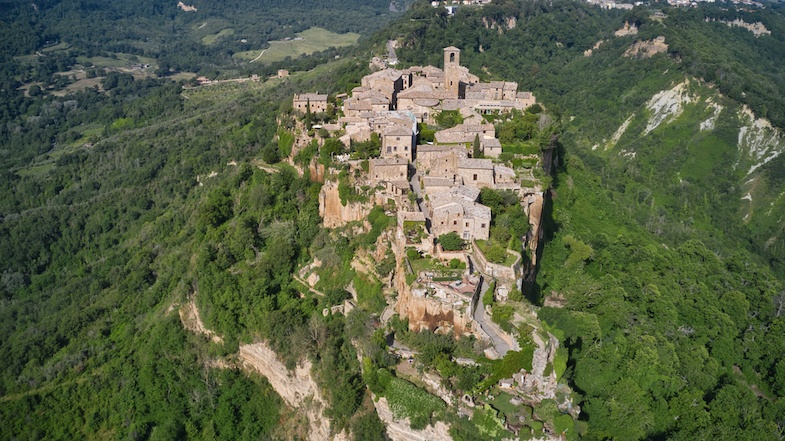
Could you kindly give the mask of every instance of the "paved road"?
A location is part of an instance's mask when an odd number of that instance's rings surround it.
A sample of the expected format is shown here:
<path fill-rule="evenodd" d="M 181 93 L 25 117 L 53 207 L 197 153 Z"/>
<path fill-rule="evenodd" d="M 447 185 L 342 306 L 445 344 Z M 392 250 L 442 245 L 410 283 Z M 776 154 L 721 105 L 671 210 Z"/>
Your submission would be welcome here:
<path fill-rule="evenodd" d="M 481 289 L 480 296 L 473 312 L 473 318 L 479 325 L 484 332 L 489 336 L 494 347 L 502 358 L 511 348 L 507 343 L 499 334 L 500 330 L 497 329 L 497 325 L 492 323 L 485 310 L 482 300 L 483 297 L 489 288 L 489 285 L 486 277 L 483 277 L 482 285 Z"/>
<path fill-rule="evenodd" d="M 387 43 L 388 58 L 387 62 L 392 65 L 397 64 L 397 56 L 395 50 L 396 41 L 394 40 L 388 40 Z"/>

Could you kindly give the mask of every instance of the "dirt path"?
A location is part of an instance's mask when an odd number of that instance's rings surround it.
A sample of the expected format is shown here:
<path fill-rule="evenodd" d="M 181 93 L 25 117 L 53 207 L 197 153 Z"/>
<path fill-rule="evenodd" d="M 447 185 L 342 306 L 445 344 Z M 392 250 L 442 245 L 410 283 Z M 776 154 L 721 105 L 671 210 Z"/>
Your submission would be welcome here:
<path fill-rule="evenodd" d="M 223 338 L 213 331 L 205 327 L 195 303 L 195 299 L 192 297 L 188 302 L 179 309 L 179 315 L 184 328 L 195 333 L 204 335 L 211 339 L 214 343 L 223 343 Z"/>
<path fill-rule="evenodd" d="M 256 58 L 251 61 L 250 62 L 250 63 L 254 63 L 255 61 L 259 60 L 268 49 L 264 49 Z"/>
<path fill-rule="evenodd" d="M 324 293 L 314 288 L 310 287 L 310 285 L 296 274 L 293 274 L 293 278 L 309 289 L 309 291 L 310 291 L 315 294 L 322 297 L 326 297 Z"/>

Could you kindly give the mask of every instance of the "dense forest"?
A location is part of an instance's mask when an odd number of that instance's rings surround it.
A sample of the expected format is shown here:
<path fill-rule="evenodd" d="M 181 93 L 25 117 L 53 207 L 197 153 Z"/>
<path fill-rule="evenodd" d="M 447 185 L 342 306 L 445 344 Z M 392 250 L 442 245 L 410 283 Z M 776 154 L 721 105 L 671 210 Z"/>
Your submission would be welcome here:
<path fill-rule="evenodd" d="M 732 108 L 743 104 L 778 127 L 785 127 L 784 59 L 785 26 L 779 5 L 751 12 L 710 5 L 692 9 L 638 7 L 631 11 L 604 11 L 578 2 L 499 0 L 481 9 L 461 8 L 454 17 L 419 1 L 402 18 L 351 49 L 287 61 L 263 69 L 299 67 L 290 80 L 191 88 L 166 78 L 139 78 L 120 72 L 101 73 L 100 88 L 63 95 L 22 93 L 20 83 L 68 70 L 78 57 L 113 52 L 151 58 L 174 70 L 238 70 L 230 55 L 314 26 L 366 34 L 394 18 L 389 2 L 263 2 L 195 3 L 195 14 L 155 2 L 98 3 L 65 1 L 28 3 L 0 2 L 0 272 L 0 439 L 291 439 L 304 431 L 301 418 L 286 407 L 264 378 L 238 370 L 210 368 L 217 359 L 231 359 L 239 344 L 267 340 L 290 367 L 305 353 L 314 363 L 315 380 L 324 388 L 334 429 L 348 428 L 358 439 L 385 439 L 367 392 L 417 397 L 424 412 L 409 415 L 420 427 L 436 417 L 450 421 L 455 439 L 487 439 L 446 410 L 442 402 L 388 373 L 384 338 L 374 316 L 385 306 L 380 283 L 345 271 L 356 251 L 373 243 L 391 222 L 382 209 L 372 212 L 370 233 L 345 237 L 320 227 L 317 184 L 285 164 L 261 170 L 258 163 L 274 164 L 289 152 L 275 138 L 282 115 L 289 115 L 292 93 L 313 89 L 332 94 L 350 90 L 367 71 L 368 55 L 383 53 L 386 39 L 398 38 L 402 65 L 441 64 L 443 46 L 462 47 L 462 63 L 486 79 L 516 80 L 560 119 L 559 164 L 546 213 L 546 238 L 538 278 L 522 292 L 570 352 L 564 376 L 578 395 L 582 436 L 587 439 L 782 439 L 785 428 L 785 250 L 782 221 L 744 206 L 745 180 L 757 179 L 756 204 L 784 211 L 776 202 L 785 187 L 783 155 L 745 176 L 749 164 L 738 159 L 736 136 L 743 124 L 735 113 L 721 113 L 710 136 L 695 128 L 710 112 L 696 103 L 673 122 L 642 136 L 648 120 L 646 103 L 657 93 L 689 79 L 691 93 Z M 404 323 L 392 322 L 397 333 L 464 391 L 476 386 L 486 373 L 477 368 L 458 368 L 448 357 L 471 352 L 471 343 L 426 333 L 408 333 Z M 226 339 L 219 345 L 183 329 L 176 308 L 195 297 L 206 324 Z M 304 293 L 291 275 L 316 256 L 334 273 L 320 282 L 324 297 Z M 648 58 L 622 56 L 632 43 L 661 35 L 669 42 L 668 52 Z M 360 307 L 348 317 L 321 314 L 322 308 L 343 302 L 348 281 L 361 288 Z M 211 33 L 230 24 L 248 43 L 225 39 L 206 47 L 197 28 L 211 20 Z M 762 21 L 773 34 L 756 39 L 747 31 L 704 19 Z M 70 47 L 33 64 L 22 57 L 64 42 Z M 612 148 L 593 150 L 594 145 L 606 142 L 629 116 L 630 128 Z M 626 22 L 639 26 L 638 36 L 615 38 L 612 34 Z M 652 18 L 653 9 L 667 13 L 664 23 Z M 605 41 L 589 58 L 583 52 Z M 390 273 L 389 259 L 376 271 Z M 362 362 L 352 341 L 361 341 Z"/>

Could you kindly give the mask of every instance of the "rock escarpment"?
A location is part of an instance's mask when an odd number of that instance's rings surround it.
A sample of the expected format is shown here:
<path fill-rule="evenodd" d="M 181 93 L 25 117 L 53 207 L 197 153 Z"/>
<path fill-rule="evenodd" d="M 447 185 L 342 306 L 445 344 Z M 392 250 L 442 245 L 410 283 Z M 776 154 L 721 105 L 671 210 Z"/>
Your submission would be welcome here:
<path fill-rule="evenodd" d="M 289 406 L 304 412 L 309 422 L 309 439 L 313 441 L 330 440 L 330 422 L 323 412 L 326 407 L 326 403 L 311 375 L 311 363 L 306 360 L 297 365 L 294 371 L 289 371 L 286 367 L 278 358 L 276 353 L 264 342 L 239 346 L 239 353 L 243 366 L 247 369 L 254 370 L 267 378 L 273 388 Z"/>
<path fill-rule="evenodd" d="M 328 180 L 324 184 L 319 194 L 319 213 L 323 220 L 324 227 L 329 228 L 334 228 L 342 226 L 350 222 L 359 221 L 364 221 L 367 217 L 374 205 L 373 203 L 361 203 L 349 202 L 345 205 L 342 204 L 340 196 L 337 182 Z"/>

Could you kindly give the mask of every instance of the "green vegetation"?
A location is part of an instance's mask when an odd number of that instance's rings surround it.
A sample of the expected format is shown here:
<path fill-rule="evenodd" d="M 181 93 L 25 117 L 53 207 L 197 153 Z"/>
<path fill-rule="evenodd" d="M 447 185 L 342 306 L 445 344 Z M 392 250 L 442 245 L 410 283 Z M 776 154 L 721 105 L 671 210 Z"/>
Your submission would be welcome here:
<path fill-rule="evenodd" d="M 229 36 L 234 35 L 234 29 L 228 28 L 220 31 L 214 34 L 205 35 L 201 39 L 202 42 L 207 45 L 211 45 L 215 43 L 218 39 Z"/>
<path fill-rule="evenodd" d="M 356 223 L 331 232 L 319 227 L 318 184 L 282 164 L 267 172 L 254 167 L 259 158 L 272 165 L 292 151 L 291 127 L 276 127 L 276 116 L 289 117 L 292 91 L 318 90 L 333 94 L 353 88 L 388 38 L 400 39 L 400 64 L 440 65 L 443 45 L 462 47 L 462 63 L 484 78 L 510 80 L 535 93 L 544 106 L 511 116 L 490 115 L 504 146 L 501 161 L 555 189 L 543 210 L 545 238 L 539 277 L 510 297 L 542 304 L 545 296 L 558 295 L 563 308 L 541 307 L 539 314 L 563 345 L 547 368 L 576 390 L 582 421 L 561 413 L 552 399 L 543 401 L 525 423 L 537 437 L 546 429 L 571 439 L 781 439 L 785 417 L 784 308 L 785 241 L 781 241 L 785 155 L 762 165 L 749 144 L 739 145 L 739 103 L 785 127 L 783 7 L 772 3 L 762 10 L 736 10 L 725 5 L 663 9 L 669 18 L 652 20 L 648 8 L 609 12 L 571 1 L 502 0 L 482 8 L 464 8 L 451 17 L 421 1 L 394 27 L 370 38 L 359 50 L 318 47 L 312 56 L 297 56 L 291 44 L 279 62 L 233 64 L 233 55 L 251 50 L 319 25 L 333 33 L 366 32 L 389 18 L 389 0 L 308 3 L 275 0 L 260 7 L 241 1 L 199 5 L 198 13 L 131 2 L 106 3 L 87 10 L 74 0 L 54 4 L 40 4 L 33 20 L 29 3 L 5 2 L 0 36 L 0 269 L 0 360 L 0 418 L 4 423 L 1 438 L 226 439 L 290 438 L 301 429 L 263 379 L 234 370 L 210 367 L 236 353 L 238 345 L 260 338 L 269 341 L 290 367 L 303 355 L 311 359 L 335 429 L 350 428 L 357 439 L 378 439 L 383 429 L 369 407 L 365 386 L 389 399 L 396 417 L 409 416 L 417 428 L 441 418 L 450 421 L 455 439 L 504 438 L 502 418 L 514 414 L 508 398 L 498 395 L 470 421 L 453 416 L 440 399 L 391 374 L 383 329 L 374 332 L 374 317 L 387 303 L 378 277 L 355 272 L 351 264 L 360 249 L 371 249 L 392 220 L 379 206 L 369 215 L 370 233 L 356 234 Z M 532 343 L 496 362 L 475 355 L 472 340 L 405 331 L 407 322 L 393 319 L 396 337 L 420 352 L 418 363 L 439 373 L 455 391 L 484 392 L 522 368 L 531 369 Z M 484 190 L 480 199 L 492 209 L 491 241 L 480 245 L 502 262 L 529 231 L 525 216 L 508 194 Z M 190 87 L 141 75 L 154 71 L 161 78 L 194 71 L 209 77 L 269 75 L 280 67 L 303 72 L 283 81 Z M 681 114 L 645 134 L 652 112 L 645 107 L 654 94 L 683 82 L 690 97 Z M 626 20 L 638 24 L 640 41 L 664 35 L 669 52 L 649 58 L 622 57 L 633 39 L 611 36 Z M 176 308 L 194 297 L 206 326 L 225 337 L 223 346 L 182 329 Z M 313 143 L 295 155 L 296 164 L 327 163 L 344 148 L 327 138 L 323 150 Z M 319 258 L 319 297 L 291 278 L 298 268 Z M 346 317 L 320 311 L 349 297 L 346 286 L 354 280 L 360 306 Z M 367 192 L 343 171 L 338 187 L 343 202 L 367 200 Z M 462 263 L 444 264 L 407 252 L 412 266 L 454 276 Z M 760 37 L 706 18 L 764 23 L 773 34 Z M 354 159 L 378 156 L 378 138 L 350 147 Z M 493 305 L 493 320 L 509 327 L 512 305 Z M 374 268 L 382 278 L 391 273 L 395 259 L 389 252 Z M 710 131 L 698 128 L 714 114 L 706 99 L 723 106 Z M 439 123 L 444 128 L 461 122 L 458 114 L 444 112 Z M 473 357 L 480 367 L 458 366 L 455 356 Z M 89 89 L 73 93 L 77 73 Z M 433 137 L 433 127 L 423 127 L 421 142 Z M 559 166 L 553 178 L 539 167 Z M 363 377 L 353 341 L 363 354 Z M 605 40 L 588 58 L 582 52 Z M 625 120 L 628 129 L 609 142 Z M 310 115 L 311 123 L 332 115 Z"/>
<path fill-rule="evenodd" d="M 386 369 L 380 369 L 378 374 L 382 383 L 387 383 L 382 395 L 388 399 L 394 418 L 397 419 L 410 418 L 411 427 L 417 430 L 422 429 L 431 422 L 433 417 L 445 409 L 445 403 L 439 398 L 433 395 L 405 380 L 392 376 Z"/>
<path fill-rule="evenodd" d="M 442 246 L 445 251 L 455 251 L 462 250 L 465 246 L 465 242 L 457 233 L 453 232 L 448 232 L 450 233 L 443 234 L 438 237 L 438 241 Z"/>
<path fill-rule="evenodd" d="M 435 120 L 440 129 L 445 129 L 450 128 L 463 123 L 463 118 L 458 110 L 443 110 L 436 115 Z"/>
<path fill-rule="evenodd" d="M 493 241 L 476 240 L 475 242 L 485 257 L 491 262 L 506 266 L 510 266 L 514 264 L 518 257 L 512 254 L 508 253 L 505 247 Z"/>
<path fill-rule="evenodd" d="M 286 40 L 270 41 L 268 48 L 234 53 L 234 57 L 261 63 L 268 63 L 285 60 L 287 58 L 295 58 L 302 55 L 307 55 L 333 47 L 339 47 L 350 46 L 358 42 L 360 35 L 356 33 L 339 34 L 319 27 L 313 27 L 304 31 L 297 33 L 295 37 Z"/>

